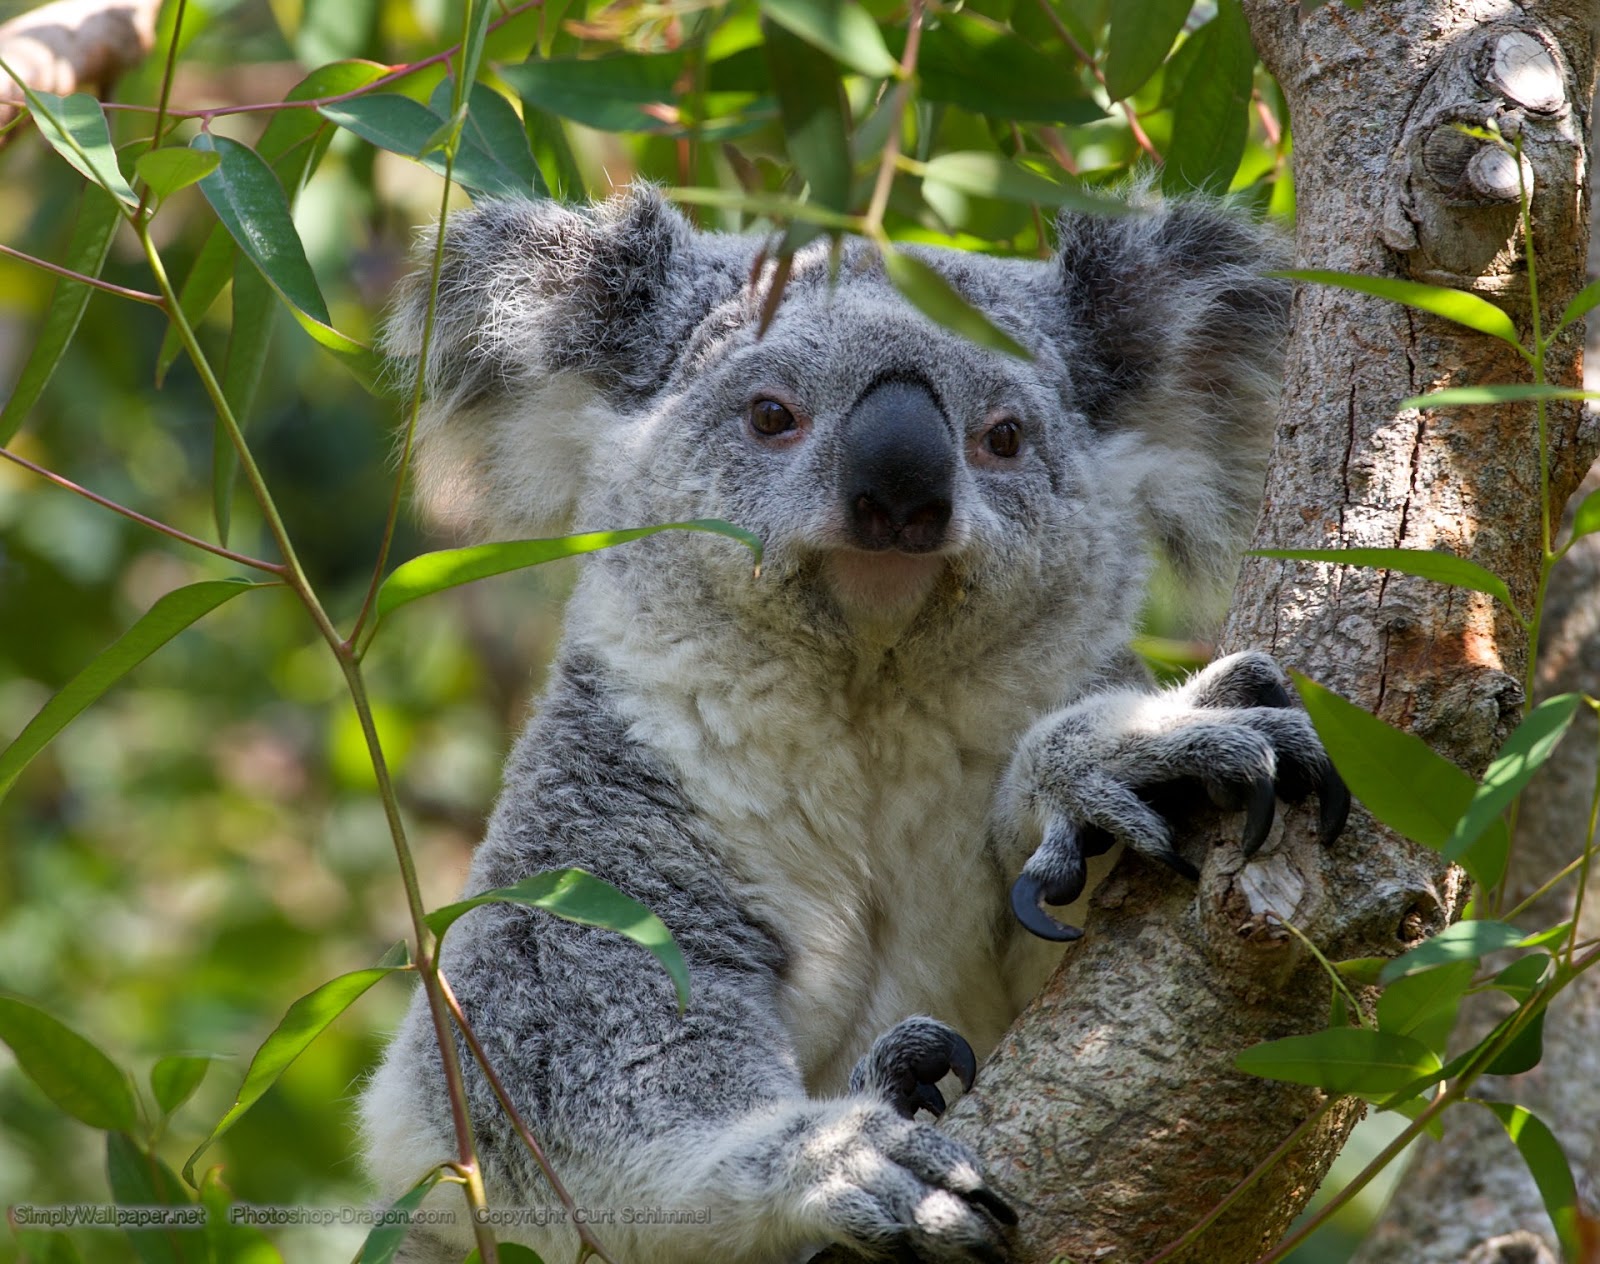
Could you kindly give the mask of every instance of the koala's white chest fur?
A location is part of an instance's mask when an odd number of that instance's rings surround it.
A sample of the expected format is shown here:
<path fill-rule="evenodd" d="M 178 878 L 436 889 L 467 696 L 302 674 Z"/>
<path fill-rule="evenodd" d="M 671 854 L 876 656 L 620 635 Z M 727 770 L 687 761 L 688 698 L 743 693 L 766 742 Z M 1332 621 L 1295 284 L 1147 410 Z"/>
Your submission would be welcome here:
<path fill-rule="evenodd" d="M 809 1090 L 842 1091 L 854 1063 L 875 1036 L 911 1014 L 929 1014 L 961 1030 L 981 1056 L 988 1051 L 1041 980 L 1006 977 L 1005 881 L 986 844 L 986 822 L 997 776 L 1012 743 L 1045 702 L 1019 680 L 1010 689 L 991 679 L 946 679 L 914 695 L 864 667 L 852 678 L 823 683 L 785 662 L 728 663 L 683 643 L 647 653 L 626 634 L 606 657 L 624 666 L 622 703 L 634 736 L 666 757 L 733 873 L 750 911 L 775 929 L 789 955 L 779 1000 Z"/>

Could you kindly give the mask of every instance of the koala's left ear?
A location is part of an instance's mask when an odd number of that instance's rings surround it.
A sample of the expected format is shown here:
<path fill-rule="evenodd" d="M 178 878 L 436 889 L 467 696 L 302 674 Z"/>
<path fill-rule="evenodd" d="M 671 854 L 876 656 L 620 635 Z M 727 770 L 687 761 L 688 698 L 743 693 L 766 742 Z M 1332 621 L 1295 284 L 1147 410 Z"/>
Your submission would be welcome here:
<path fill-rule="evenodd" d="M 1287 265 L 1287 245 L 1276 232 L 1219 203 L 1177 201 L 1117 218 L 1064 214 L 1059 221 L 1058 272 L 1061 339 L 1073 377 L 1074 403 L 1108 437 L 1119 478 L 1126 478 L 1155 538 L 1183 572 L 1196 579 L 1229 583 L 1258 511 L 1272 434 L 1291 290 L 1290 283 L 1264 274 Z"/>
<path fill-rule="evenodd" d="M 475 535 L 542 534 L 565 529 L 595 462 L 608 459 L 608 445 L 643 404 L 664 385 L 691 332 L 712 307 L 738 291 L 749 265 L 702 237 L 650 187 L 638 186 L 599 206 L 573 209 L 552 201 L 491 201 L 449 219 L 424 375 L 427 402 L 417 431 L 417 473 L 421 497 L 436 516 Z M 423 339 L 434 238 L 426 238 L 416 253 L 424 268 L 402 284 L 386 334 L 385 351 L 412 373 Z"/>

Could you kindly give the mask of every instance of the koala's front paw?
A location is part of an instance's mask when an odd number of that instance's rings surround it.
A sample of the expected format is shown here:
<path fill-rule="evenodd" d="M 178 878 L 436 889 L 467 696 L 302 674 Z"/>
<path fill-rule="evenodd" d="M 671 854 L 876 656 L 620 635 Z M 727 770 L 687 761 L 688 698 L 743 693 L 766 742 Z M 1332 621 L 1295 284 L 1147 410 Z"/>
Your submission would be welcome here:
<path fill-rule="evenodd" d="M 944 1113 L 946 1102 L 936 1083 L 947 1074 L 956 1074 L 964 1090 L 971 1090 L 977 1070 L 976 1057 L 969 1043 L 956 1030 L 930 1017 L 908 1017 L 879 1037 L 855 1067 L 850 1078 L 850 1091 L 879 1096 L 903 1117 L 911 1120 L 918 1109 L 927 1109 L 936 1119 Z"/>
<path fill-rule="evenodd" d="M 819 1118 L 798 1145 L 802 1168 L 801 1201 L 822 1216 L 836 1240 L 878 1258 L 911 1259 L 938 1264 L 1002 1264 L 1011 1257 L 1004 1230 L 1018 1221 L 1015 1212 L 984 1180 L 975 1156 L 964 1146 L 927 1125 L 901 1118 L 889 1107 L 865 1103 L 836 1116 Z"/>
<path fill-rule="evenodd" d="M 1176 689 L 1157 694 L 1122 691 L 1087 700 L 1042 721 L 1023 739 L 1006 781 L 1015 812 L 1041 825 L 1043 840 L 1012 887 L 1012 911 L 1029 931 L 1046 939 L 1071 940 L 1082 933 L 1047 916 L 1039 904 L 1068 904 L 1083 894 L 1087 860 L 1120 841 L 1195 881 L 1199 871 L 1174 849 L 1169 819 L 1203 794 L 1217 807 L 1247 812 L 1241 844 L 1247 857 L 1255 854 L 1270 832 L 1278 798 L 1293 802 L 1318 794 L 1323 841 L 1330 841 L 1342 831 L 1350 806 L 1350 795 L 1328 759 L 1306 714 L 1295 706 L 1281 668 L 1266 654 L 1243 652 L 1217 661 Z"/>

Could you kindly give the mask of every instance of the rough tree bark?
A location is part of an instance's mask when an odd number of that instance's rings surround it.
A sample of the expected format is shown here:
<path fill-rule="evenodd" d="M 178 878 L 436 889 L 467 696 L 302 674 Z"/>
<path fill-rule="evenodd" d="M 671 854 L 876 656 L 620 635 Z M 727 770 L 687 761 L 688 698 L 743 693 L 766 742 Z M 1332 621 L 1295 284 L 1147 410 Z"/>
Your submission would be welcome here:
<path fill-rule="evenodd" d="M 1379 1224 L 1356 1258 L 1359 1264 L 1552 1264 L 1560 1257 L 1550 1221 L 1526 1165 L 1497 1122 L 1479 1111 L 1448 1114 L 1443 1138 L 1419 1147 Z M 1592 1219 L 1589 1264 L 1600 1257 L 1600 1099 L 1600 972 L 1579 977 L 1547 1015 L 1540 1066 L 1518 1077 L 1483 1080 L 1481 1095 L 1524 1104 L 1554 1128 L 1574 1169 L 1584 1213 Z M 1595 716 L 1585 707 L 1566 739 L 1529 789 L 1518 820 L 1510 898 L 1519 902 L 1572 859 L 1587 833 L 1589 806 L 1597 772 Z M 1537 679 L 1541 696 L 1595 688 L 1600 679 L 1600 534 L 1579 540 L 1552 577 Z M 1577 888 L 1571 879 L 1531 907 L 1518 923 L 1541 929 L 1571 917 Z M 1465 1048 L 1498 1021 L 1502 1007 L 1481 996 L 1462 1018 L 1458 1042 Z M 1586 939 L 1600 934 L 1600 870 L 1588 881 L 1579 933 Z M 1584 376 L 1586 388 L 1600 391 L 1600 313 L 1590 319 Z M 1591 235 L 1590 277 L 1600 277 L 1600 235 Z M 1594 467 L 1573 500 L 1600 488 L 1600 466 Z"/>
<path fill-rule="evenodd" d="M 120 73 L 138 64 L 151 50 L 160 0 L 57 0 L 0 25 L 0 57 L 31 89 L 63 95 L 106 85 Z M 0 127 L 10 122 L 20 110 L 24 94 L 8 76 L 0 75 Z"/>
<path fill-rule="evenodd" d="M 976 1147 L 1022 1212 L 1023 1258 L 1139 1264 L 1201 1217 L 1320 1104 L 1318 1092 L 1239 1075 L 1231 1061 L 1245 1045 L 1326 1024 L 1328 985 L 1283 919 L 1335 958 L 1398 953 L 1459 913 L 1459 876 L 1358 813 L 1334 848 L 1319 847 L 1308 809 L 1289 813 L 1258 861 L 1243 866 L 1234 819 L 1207 826 L 1205 871 L 1196 897 L 1130 859 L 1096 892 L 1085 938 L 986 1065 L 977 1089 L 951 1109 L 948 1128 Z M 1245 0 L 1260 52 L 1286 93 L 1295 127 L 1299 265 L 1420 279 L 1472 289 L 1527 322 L 1526 270 L 1516 237 L 1516 165 L 1463 140 L 1449 124 L 1496 118 L 1505 134 L 1520 133 L 1533 186 L 1541 302 L 1547 323 L 1584 280 L 1586 146 L 1600 12 L 1591 0 L 1549 0 L 1526 11 L 1504 0 L 1386 0 L 1356 13 L 1334 2 L 1305 15 L 1296 0 Z M 1297 298 L 1279 432 L 1256 544 L 1283 547 L 1394 546 L 1449 549 L 1504 575 L 1520 603 L 1531 602 L 1539 566 L 1537 443 L 1529 407 L 1398 412 L 1398 400 L 1440 386 L 1527 381 L 1525 366 L 1504 344 L 1435 318 L 1341 291 L 1305 286 Z M 1477 775 L 1517 718 L 1527 646 L 1519 626 L 1487 598 L 1373 570 L 1252 560 L 1242 573 L 1222 648 L 1263 647 L 1433 746 Z M 1208 1264 L 1250 1261 L 1277 1239 L 1316 1186 L 1356 1116 L 1344 1102 L 1180 1259 Z M 1552 410 L 1552 482 L 1560 505 L 1595 454 L 1578 408 Z M 1577 331 L 1551 353 L 1551 380 L 1577 381 Z"/>

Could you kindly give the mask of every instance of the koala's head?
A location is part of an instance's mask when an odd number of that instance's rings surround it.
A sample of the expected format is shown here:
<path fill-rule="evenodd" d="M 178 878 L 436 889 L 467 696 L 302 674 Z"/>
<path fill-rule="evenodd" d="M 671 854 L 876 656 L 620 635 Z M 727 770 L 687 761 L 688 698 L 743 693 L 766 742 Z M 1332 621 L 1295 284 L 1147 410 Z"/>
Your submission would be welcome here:
<path fill-rule="evenodd" d="M 667 536 L 605 556 L 604 566 L 653 598 L 732 615 L 752 629 L 802 629 L 812 638 L 961 636 L 971 645 L 1049 619 L 1123 627 L 1138 604 L 1149 544 L 1164 547 L 1182 568 L 1211 579 L 1228 575 L 1259 501 L 1288 289 L 1261 274 L 1279 261 L 1271 235 L 1213 204 L 1185 203 L 1114 218 L 1061 217 L 1059 253 L 1048 261 L 1006 260 L 926 247 L 912 251 L 1032 354 L 1025 360 L 985 349 L 923 317 L 893 289 L 872 246 L 848 239 L 833 257 L 822 242 L 797 254 L 774 320 L 758 332 L 775 271 L 755 239 L 697 232 L 647 188 L 581 212 L 548 202 L 492 202 L 450 221 L 426 371 L 428 402 L 417 433 L 421 490 L 440 516 L 483 537 L 504 538 L 719 516 L 758 534 L 767 549 L 762 579 L 752 582 L 747 555 L 726 541 Z M 390 330 L 390 352 L 415 357 L 427 306 L 426 274 L 410 281 Z"/>

